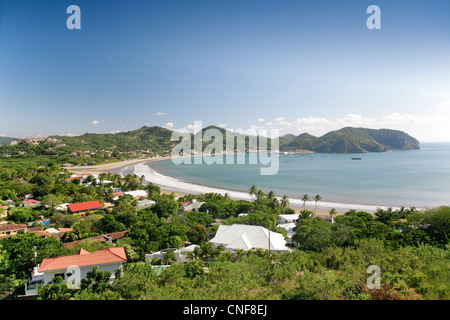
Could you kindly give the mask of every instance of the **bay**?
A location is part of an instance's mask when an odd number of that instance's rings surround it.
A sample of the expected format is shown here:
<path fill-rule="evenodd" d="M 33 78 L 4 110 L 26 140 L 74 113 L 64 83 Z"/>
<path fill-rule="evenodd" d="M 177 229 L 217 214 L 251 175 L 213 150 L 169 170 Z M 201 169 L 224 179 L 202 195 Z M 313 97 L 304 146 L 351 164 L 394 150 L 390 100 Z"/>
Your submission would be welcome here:
<path fill-rule="evenodd" d="M 245 164 L 186 164 L 176 165 L 170 160 L 152 162 L 148 164 L 153 170 L 162 175 L 197 184 L 245 192 L 253 185 L 265 192 L 273 191 L 280 197 L 284 195 L 299 200 L 304 193 L 312 196 L 320 194 L 323 202 L 341 204 L 342 206 L 349 205 L 396 207 L 404 206 L 409 207 L 429 208 L 444 205 L 450 205 L 450 143 L 422 143 L 420 150 L 393 151 L 380 153 L 348 154 L 309 154 L 279 155 L 279 169 L 276 175 L 260 175 L 261 165 L 248 164 L 248 154 Z M 360 157 L 362 160 L 352 160 L 351 157 Z"/>

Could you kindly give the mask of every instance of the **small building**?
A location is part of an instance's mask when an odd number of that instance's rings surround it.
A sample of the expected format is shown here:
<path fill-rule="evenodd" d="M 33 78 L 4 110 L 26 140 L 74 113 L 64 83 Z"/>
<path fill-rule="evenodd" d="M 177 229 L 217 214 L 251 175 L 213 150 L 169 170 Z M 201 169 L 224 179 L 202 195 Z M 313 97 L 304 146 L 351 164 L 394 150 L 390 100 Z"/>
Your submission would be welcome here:
<path fill-rule="evenodd" d="M 37 200 L 30 198 L 26 198 L 28 199 L 25 199 L 22 203 L 24 207 L 29 207 L 40 206 L 41 204 L 41 202 Z"/>
<path fill-rule="evenodd" d="M 3 224 L 1 225 L 0 226 L 0 239 L 10 236 L 15 235 L 19 232 L 21 231 L 26 232 L 27 230 L 27 225 L 23 224 Z"/>
<path fill-rule="evenodd" d="M 131 195 L 133 198 L 138 200 L 142 198 L 146 198 L 148 197 L 148 193 L 144 190 L 136 190 L 134 191 L 123 191 L 124 195 Z"/>
<path fill-rule="evenodd" d="M 138 205 L 136 207 L 137 211 L 141 210 L 145 208 L 153 206 L 156 202 L 155 201 L 146 199 L 147 200 L 140 200 L 138 201 Z"/>
<path fill-rule="evenodd" d="M 61 211 L 67 211 L 68 209 L 68 205 L 71 203 L 64 203 L 60 205 L 55 208 L 56 210 Z"/>
<path fill-rule="evenodd" d="M 191 211 L 199 212 L 199 210 L 201 207 L 205 202 L 199 202 L 195 200 L 197 199 L 192 199 L 192 201 L 188 203 L 184 204 L 182 202 L 182 205 L 180 209 L 182 211 L 188 212 Z"/>
<path fill-rule="evenodd" d="M 300 214 L 288 214 L 284 215 L 278 215 L 278 222 L 279 224 L 290 223 L 295 223 L 299 218 Z"/>
<path fill-rule="evenodd" d="M 69 204 L 68 207 L 71 213 L 75 214 L 83 214 L 90 211 L 100 210 L 103 209 L 103 205 L 98 201 L 91 201 L 89 202 L 79 203 L 73 204 Z"/>

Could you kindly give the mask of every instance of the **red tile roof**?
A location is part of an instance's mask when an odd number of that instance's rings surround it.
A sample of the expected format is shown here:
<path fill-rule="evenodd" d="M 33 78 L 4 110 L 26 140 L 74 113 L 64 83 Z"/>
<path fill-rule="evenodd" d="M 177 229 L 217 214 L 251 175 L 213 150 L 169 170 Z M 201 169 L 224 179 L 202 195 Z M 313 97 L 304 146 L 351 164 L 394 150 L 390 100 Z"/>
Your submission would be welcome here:
<path fill-rule="evenodd" d="M 80 267 L 87 266 L 96 266 L 104 264 L 120 262 L 126 262 L 127 260 L 125 252 L 123 247 L 115 247 L 113 248 L 103 249 L 94 251 L 94 253 L 89 253 L 88 251 L 81 249 L 78 253 L 71 256 L 66 256 L 53 258 L 49 258 L 43 259 L 38 272 L 66 269 L 71 266 L 76 266 Z"/>
<path fill-rule="evenodd" d="M 68 207 L 69 208 L 71 212 L 78 212 L 91 210 L 102 209 L 103 207 L 99 201 L 93 201 L 89 202 L 79 203 L 73 204 L 69 204 Z"/>

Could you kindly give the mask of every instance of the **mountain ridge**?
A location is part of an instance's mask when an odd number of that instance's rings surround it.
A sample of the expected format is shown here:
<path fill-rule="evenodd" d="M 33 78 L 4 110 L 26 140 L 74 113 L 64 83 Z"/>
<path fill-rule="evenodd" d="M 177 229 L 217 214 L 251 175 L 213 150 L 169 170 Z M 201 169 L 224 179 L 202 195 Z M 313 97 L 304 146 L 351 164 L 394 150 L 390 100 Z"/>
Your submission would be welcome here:
<path fill-rule="evenodd" d="M 374 129 L 350 127 L 344 127 L 342 129 L 331 131 L 319 137 L 316 137 L 306 133 L 301 134 L 295 137 L 290 136 L 286 139 L 284 135 L 280 139 L 280 151 L 286 151 L 295 152 L 299 150 L 307 150 L 322 153 L 353 153 L 376 152 L 382 152 L 396 150 L 411 150 L 420 149 L 420 143 L 417 139 L 402 131 L 389 129 Z"/>

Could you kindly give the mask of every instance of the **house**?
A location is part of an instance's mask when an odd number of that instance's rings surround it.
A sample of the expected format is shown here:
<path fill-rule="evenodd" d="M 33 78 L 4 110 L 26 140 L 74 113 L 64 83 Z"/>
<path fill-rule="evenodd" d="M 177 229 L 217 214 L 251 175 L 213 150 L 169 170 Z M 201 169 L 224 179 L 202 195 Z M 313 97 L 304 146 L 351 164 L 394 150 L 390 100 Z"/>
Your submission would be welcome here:
<path fill-rule="evenodd" d="M 20 231 L 26 232 L 27 230 L 27 226 L 24 224 L 2 224 L 4 225 L 0 225 L 0 239 L 10 236 L 15 235 Z"/>
<path fill-rule="evenodd" d="M 155 205 L 156 202 L 155 201 L 146 199 L 147 200 L 142 200 L 138 201 L 138 205 L 136 207 L 137 211 L 141 210 L 147 207 L 151 207 L 151 206 Z"/>
<path fill-rule="evenodd" d="M 295 223 L 299 218 L 300 214 L 287 214 L 285 215 L 278 215 L 278 224 L 289 223 Z"/>
<path fill-rule="evenodd" d="M 185 204 L 181 203 L 182 205 L 180 209 L 185 212 L 192 211 L 199 212 L 200 207 L 206 202 L 197 202 L 196 199 L 192 199 L 192 201 L 188 203 Z"/>
<path fill-rule="evenodd" d="M 230 226 L 226 225 L 220 225 L 214 238 L 209 241 L 216 246 L 223 245 L 225 249 L 232 251 L 239 249 L 246 250 L 244 251 L 259 249 L 269 249 L 269 242 L 271 252 L 287 252 L 291 250 L 286 245 L 286 241 L 282 234 L 270 231 L 260 226 L 235 224 Z"/>
<path fill-rule="evenodd" d="M 124 195 L 130 195 L 135 199 L 139 200 L 140 198 L 144 198 L 148 197 L 148 193 L 144 190 L 137 190 L 135 191 L 123 191 Z"/>
<path fill-rule="evenodd" d="M 73 204 L 69 204 L 68 207 L 71 213 L 83 214 L 89 211 L 91 211 L 103 209 L 103 205 L 98 201 L 89 201 L 91 202 L 86 202 Z"/>
<path fill-rule="evenodd" d="M 41 264 L 34 269 L 32 276 L 25 287 L 27 296 L 37 294 L 36 289 L 36 284 L 45 285 L 51 281 L 57 276 L 59 276 L 74 288 L 79 288 L 80 281 L 86 278 L 88 272 L 95 267 L 102 271 L 111 271 L 111 279 L 115 279 L 115 271 L 121 268 L 123 264 L 127 261 L 126 255 L 123 247 L 114 247 L 95 251 L 91 253 L 81 248 L 75 255 L 43 259 Z"/>

